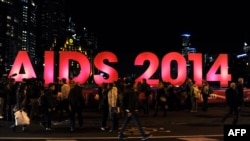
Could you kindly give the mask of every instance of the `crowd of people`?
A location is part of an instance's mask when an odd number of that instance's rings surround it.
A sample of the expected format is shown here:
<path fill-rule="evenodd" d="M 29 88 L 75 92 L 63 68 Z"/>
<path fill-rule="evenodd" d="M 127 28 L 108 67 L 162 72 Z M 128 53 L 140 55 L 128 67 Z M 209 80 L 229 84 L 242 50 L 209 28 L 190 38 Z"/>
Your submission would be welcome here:
<path fill-rule="evenodd" d="M 213 89 L 206 80 L 203 80 L 201 87 L 198 87 L 192 79 L 187 78 L 181 89 L 176 90 L 172 84 L 168 82 L 160 81 L 157 87 L 153 90 L 144 78 L 141 82 L 136 82 L 131 79 L 118 80 L 112 83 L 104 83 L 99 87 L 96 95 L 96 99 L 99 103 L 99 109 L 101 112 L 101 121 L 100 130 L 105 131 L 107 130 L 111 133 L 117 133 L 119 139 L 127 138 L 123 133 L 131 119 L 134 121 L 142 137 L 142 141 L 148 139 L 151 135 L 145 134 L 141 126 L 138 114 L 139 109 L 142 108 L 145 115 L 149 114 L 150 105 L 153 105 L 154 112 L 153 115 L 154 117 L 158 116 L 160 110 L 163 116 L 167 116 L 167 111 L 176 109 L 182 104 L 180 100 L 184 100 L 184 109 L 187 109 L 191 112 L 198 112 L 198 99 L 202 99 L 202 111 L 206 112 L 208 109 L 208 101 L 210 96 L 213 92 Z M 82 93 L 83 89 L 79 83 L 75 82 L 71 79 L 68 81 L 64 78 L 54 83 L 50 83 L 45 87 L 43 80 L 35 79 L 24 79 L 23 82 L 16 82 L 15 79 L 9 78 L 1 81 L 0 96 L 0 118 L 14 123 L 11 127 L 15 132 L 16 128 L 14 113 L 17 110 L 21 109 L 28 113 L 28 115 L 31 120 L 37 117 L 45 119 L 41 121 L 40 125 L 47 131 L 53 130 L 51 127 L 51 122 L 53 118 L 53 113 L 59 113 L 59 120 L 70 119 L 70 131 L 74 131 L 77 126 L 76 123 L 76 118 L 78 121 L 78 128 L 83 128 L 83 108 L 85 105 L 85 99 Z M 244 82 L 242 78 L 238 78 L 238 82 L 230 82 L 228 89 L 225 91 L 226 103 L 228 104 L 229 110 L 222 118 L 223 123 L 232 113 L 234 117 L 232 124 L 237 124 L 240 110 L 244 102 L 243 95 Z M 120 120 L 123 119 L 120 130 L 118 132 Z M 22 126 L 22 130 L 25 131 L 26 125 Z M 109 118 L 111 121 L 111 125 L 108 125 Z M 181 94 L 178 99 L 177 93 Z"/>

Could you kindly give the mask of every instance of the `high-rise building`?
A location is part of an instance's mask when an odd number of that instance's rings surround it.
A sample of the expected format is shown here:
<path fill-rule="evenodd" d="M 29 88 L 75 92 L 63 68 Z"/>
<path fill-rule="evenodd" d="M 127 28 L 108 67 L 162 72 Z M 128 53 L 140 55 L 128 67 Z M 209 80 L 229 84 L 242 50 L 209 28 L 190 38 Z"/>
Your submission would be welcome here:
<path fill-rule="evenodd" d="M 28 51 L 32 61 L 33 61 L 34 64 L 36 60 L 35 50 L 36 44 L 36 38 L 35 34 L 36 28 L 36 16 L 35 14 L 36 10 L 36 6 L 33 0 L 1 0 L 0 3 L 0 47 L 1 73 L 8 73 L 12 65 L 13 64 L 18 51 L 20 50 L 24 50 Z"/>
<path fill-rule="evenodd" d="M 44 61 L 44 51 L 47 50 L 52 50 L 56 53 L 58 53 L 60 49 L 64 44 L 64 43 L 66 36 L 66 26 L 65 5 L 65 0 L 36 0 L 38 6 L 37 9 L 37 38 L 37 50 L 39 61 L 39 68 L 40 72 L 39 74 L 43 75 L 43 65 L 41 65 Z M 55 61 L 56 64 L 58 62 L 57 57 L 58 59 L 57 54 L 56 54 Z M 54 68 L 57 69 L 57 67 Z"/>
<path fill-rule="evenodd" d="M 37 6 L 34 2 L 33 0 L 21 0 L 22 4 L 22 31 L 21 40 L 22 38 L 21 50 L 25 50 L 28 51 L 28 52 L 30 59 L 34 66 L 38 66 L 37 62 L 36 47 L 36 14 Z M 35 68 L 37 67 L 33 67 Z"/>
<path fill-rule="evenodd" d="M 185 57 L 187 57 L 188 53 L 195 53 L 196 52 L 196 48 L 192 48 L 190 47 L 191 45 L 190 38 L 191 40 L 191 34 L 183 34 L 181 35 L 182 37 L 182 55 Z"/>
<path fill-rule="evenodd" d="M 182 54 L 186 60 L 187 68 L 187 76 L 192 78 L 192 74 L 191 69 L 192 71 L 191 67 L 191 63 L 188 59 L 188 54 L 190 53 L 194 53 L 196 52 L 196 48 L 189 47 L 191 46 L 191 41 L 190 43 L 191 38 L 191 34 L 183 34 L 181 35 L 182 39 L 182 51 L 181 49 Z"/>

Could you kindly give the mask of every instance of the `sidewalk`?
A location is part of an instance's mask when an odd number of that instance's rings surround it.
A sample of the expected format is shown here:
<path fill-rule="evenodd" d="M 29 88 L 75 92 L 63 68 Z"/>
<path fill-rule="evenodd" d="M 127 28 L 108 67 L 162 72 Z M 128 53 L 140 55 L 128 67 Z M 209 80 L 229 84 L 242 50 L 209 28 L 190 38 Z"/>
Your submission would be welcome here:
<path fill-rule="evenodd" d="M 144 115 L 142 110 L 140 110 L 139 116 L 143 129 L 148 133 L 152 133 L 154 136 L 169 135 L 173 136 L 178 135 L 201 134 L 223 134 L 223 123 L 220 122 L 222 117 L 228 110 L 226 106 L 220 105 L 214 105 L 210 106 L 207 112 L 197 111 L 199 112 L 193 113 L 185 110 L 173 111 L 168 111 L 166 117 L 163 117 L 163 113 L 159 112 L 157 117 L 153 117 L 153 113 L 152 108 L 149 115 Z M 46 132 L 43 128 L 39 126 L 40 119 L 32 120 L 30 125 L 27 127 L 27 131 L 23 133 L 18 128 L 16 133 L 13 133 L 9 127 L 11 123 L 6 121 L 0 120 L 0 136 L 3 137 L 23 136 L 36 137 L 40 137 L 44 135 L 47 137 L 61 137 L 82 136 L 86 137 L 107 136 L 117 136 L 117 134 L 112 134 L 107 131 L 104 132 L 100 130 L 101 120 L 101 113 L 96 111 L 88 111 L 86 109 L 83 113 L 84 122 L 83 125 L 83 129 L 77 129 L 73 132 L 70 131 L 70 121 L 56 122 L 52 122 L 52 126 L 55 130 L 48 132 Z M 241 117 L 240 115 L 238 124 L 250 124 L 250 107 L 244 107 L 241 112 Z M 137 129 L 132 121 L 131 121 L 126 131 L 126 134 L 131 135 L 138 135 Z M 226 124 L 230 124 L 233 118 L 229 118 L 225 123 Z M 120 119 L 120 127 L 124 119 Z M 110 121 L 108 121 L 108 125 L 110 125 Z"/>

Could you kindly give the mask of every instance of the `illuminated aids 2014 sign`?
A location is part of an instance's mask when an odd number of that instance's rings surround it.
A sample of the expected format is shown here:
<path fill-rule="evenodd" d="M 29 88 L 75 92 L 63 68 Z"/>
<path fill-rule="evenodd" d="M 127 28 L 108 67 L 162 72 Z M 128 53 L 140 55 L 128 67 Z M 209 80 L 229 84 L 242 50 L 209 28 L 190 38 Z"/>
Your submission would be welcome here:
<path fill-rule="evenodd" d="M 174 85 L 182 85 L 185 81 L 187 77 L 187 73 L 186 60 L 180 53 L 176 52 L 171 52 L 164 55 L 161 62 L 155 53 L 149 52 L 142 52 L 136 56 L 134 63 L 135 67 L 138 66 L 143 66 L 145 61 L 149 61 L 149 65 L 147 69 L 138 77 L 136 79 L 137 82 L 145 78 L 149 84 L 153 86 L 157 86 L 159 79 L 172 83 Z M 77 61 L 79 64 L 81 69 L 78 75 L 74 77 L 74 81 L 84 84 L 88 79 L 90 75 L 91 71 L 91 65 L 87 56 L 79 52 L 67 51 L 61 51 L 59 54 L 59 79 L 64 78 L 69 79 L 69 61 L 72 60 Z M 113 53 L 108 51 L 104 51 L 97 54 L 94 59 L 94 64 L 95 68 L 109 75 L 109 77 L 105 79 L 101 74 L 94 74 L 94 80 L 97 85 L 101 85 L 103 83 L 110 83 L 114 81 L 118 80 L 118 73 L 116 69 L 104 63 L 104 59 L 111 63 L 118 63 L 118 57 Z M 220 87 L 227 87 L 230 80 L 231 82 L 231 74 L 228 73 L 228 54 L 219 54 L 214 63 L 206 74 L 205 79 L 208 81 L 215 81 L 220 82 Z M 9 76 L 13 74 L 17 73 L 17 75 L 13 77 L 16 81 L 21 81 L 25 78 L 37 78 L 27 52 L 25 51 L 19 51 L 17 55 L 13 65 L 10 71 Z M 202 53 L 189 53 L 188 56 L 188 61 L 193 61 L 193 72 L 194 80 L 198 86 L 202 85 L 203 76 L 202 63 Z M 44 58 L 44 79 L 46 84 L 54 82 L 54 51 L 45 51 Z M 171 64 L 172 60 L 177 62 L 177 77 L 173 78 L 171 76 Z M 156 71 L 161 65 L 161 78 L 155 79 L 151 78 Z M 22 64 L 26 73 L 23 74 L 19 74 Z M 220 74 L 217 73 L 218 68 L 220 70 Z"/>

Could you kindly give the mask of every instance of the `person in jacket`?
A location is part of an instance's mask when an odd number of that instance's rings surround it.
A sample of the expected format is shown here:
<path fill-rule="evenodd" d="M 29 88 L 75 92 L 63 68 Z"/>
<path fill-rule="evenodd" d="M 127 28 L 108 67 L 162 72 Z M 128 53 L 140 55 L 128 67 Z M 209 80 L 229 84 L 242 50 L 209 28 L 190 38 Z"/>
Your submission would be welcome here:
<path fill-rule="evenodd" d="M 17 90 L 17 97 L 16 95 L 17 100 L 15 101 L 17 101 L 15 107 L 13 109 L 13 117 L 14 119 L 14 115 L 16 111 L 21 110 L 27 112 L 25 113 L 29 113 L 27 111 L 29 102 L 28 91 L 28 85 L 25 83 L 19 83 L 19 86 Z M 17 125 L 14 123 L 11 127 L 13 130 L 14 132 L 16 129 Z M 24 132 L 26 128 L 26 125 L 23 125 L 22 127 L 22 131 Z"/>
<path fill-rule="evenodd" d="M 228 112 L 223 116 L 222 120 L 223 124 L 229 116 L 233 115 L 233 119 L 232 124 L 237 124 L 239 115 L 239 109 L 241 105 L 241 98 L 237 91 L 236 87 L 236 83 L 234 82 L 230 82 L 229 88 L 226 89 L 225 94 L 226 98 L 226 102 L 229 108 Z"/>
<path fill-rule="evenodd" d="M 74 131 L 75 129 L 75 115 L 77 114 L 78 123 L 80 128 L 82 128 L 83 122 L 83 118 L 82 113 L 84 105 L 84 99 L 82 93 L 82 87 L 81 89 L 80 84 L 81 83 L 77 82 L 76 81 L 75 86 L 72 86 L 71 90 L 70 90 L 68 98 L 70 107 L 70 113 L 71 127 L 71 131 Z"/>
<path fill-rule="evenodd" d="M 51 128 L 52 112 L 54 108 L 53 94 L 55 89 L 55 85 L 54 83 L 50 83 L 48 86 L 48 89 L 44 90 L 44 94 L 42 98 L 43 104 L 41 107 L 42 107 L 42 111 L 44 116 L 44 121 L 43 121 L 39 124 L 44 128 L 45 128 L 46 132 L 47 131 L 53 130 Z"/>
<path fill-rule="evenodd" d="M 164 83 L 163 81 L 159 81 L 159 82 L 156 94 L 156 100 L 155 111 L 154 115 L 155 117 L 157 116 L 159 107 L 160 107 L 160 108 L 163 112 L 163 116 L 166 116 L 166 111 L 167 109 L 165 108 L 167 104 L 167 98 L 164 87 Z"/>
<path fill-rule="evenodd" d="M 201 89 L 202 99 L 203 100 L 202 111 L 206 112 L 208 109 L 208 99 L 209 97 L 213 92 L 212 86 L 211 88 L 209 84 L 206 80 L 203 80 Z"/>
<path fill-rule="evenodd" d="M 150 134 L 148 135 L 144 133 L 143 129 L 142 129 L 140 121 L 138 117 L 138 116 L 139 100 L 137 93 L 135 92 L 133 88 L 134 82 L 131 82 L 127 83 L 124 93 L 123 104 L 126 113 L 125 118 L 118 136 L 119 141 L 120 140 L 128 138 L 123 134 L 126 127 L 130 121 L 132 119 L 133 119 L 142 137 L 142 140 L 147 140 L 152 135 Z"/>
<path fill-rule="evenodd" d="M 108 132 L 112 133 L 117 131 L 118 129 L 118 111 L 119 113 L 117 105 L 118 95 L 118 90 L 116 86 L 115 82 L 113 83 L 109 83 L 109 86 L 110 88 L 108 92 L 108 99 L 109 111 L 111 115 L 111 123 L 112 121 L 111 130 Z"/>
<path fill-rule="evenodd" d="M 236 84 L 236 88 L 239 95 L 241 101 L 240 102 L 240 106 L 243 107 L 244 105 L 244 79 L 241 77 L 239 77 L 237 83 Z"/>
<path fill-rule="evenodd" d="M 71 88 L 69 84 L 66 79 L 67 78 L 62 78 L 61 94 L 61 99 L 59 107 L 60 109 L 60 120 L 62 120 L 66 118 L 66 120 L 68 119 L 70 115 L 69 104 L 68 96 Z M 66 115 L 64 115 L 64 110 L 66 113 Z"/>
<path fill-rule="evenodd" d="M 144 79 L 146 78 L 142 79 L 141 88 L 141 92 L 143 92 L 145 96 L 145 99 L 143 101 L 144 114 L 149 114 L 149 100 L 151 92 L 151 89 L 149 84 L 148 84 L 146 79 Z"/>
<path fill-rule="evenodd" d="M 101 87 L 99 91 L 101 93 L 99 94 L 100 100 L 100 108 L 102 116 L 101 125 L 101 130 L 104 131 L 106 130 L 107 126 L 107 122 L 109 114 L 108 96 L 109 89 L 110 89 L 108 84 L 107 83 L 103 83 L 102 85 L 102 89 Z"/>

